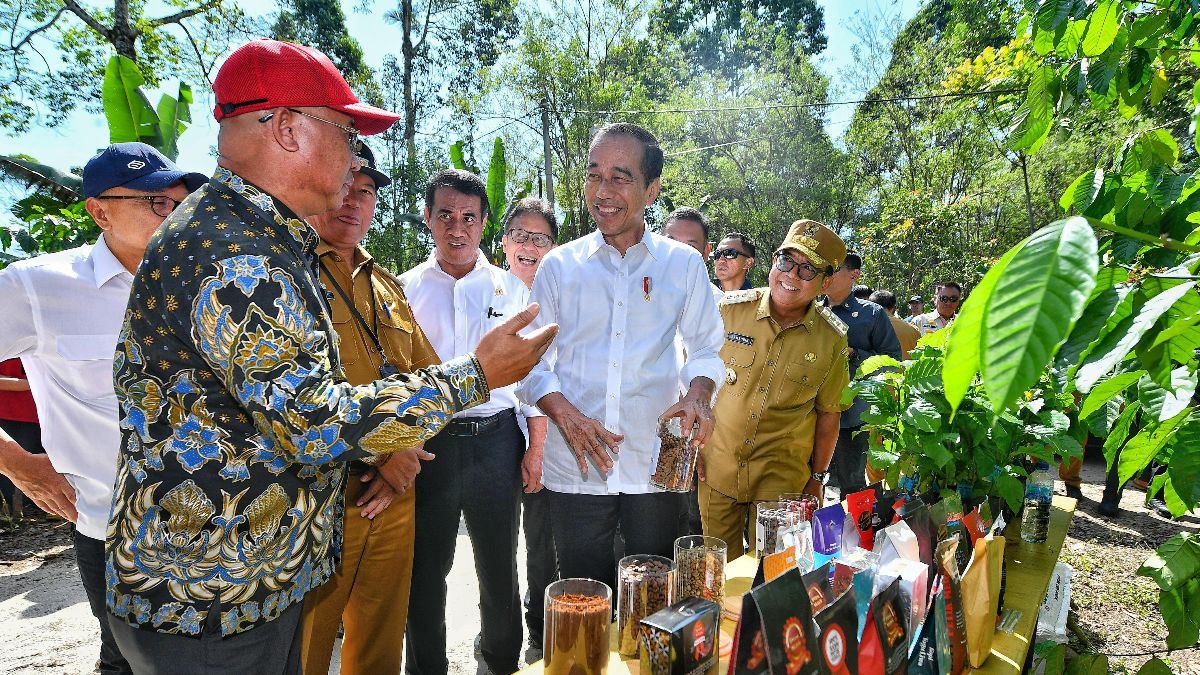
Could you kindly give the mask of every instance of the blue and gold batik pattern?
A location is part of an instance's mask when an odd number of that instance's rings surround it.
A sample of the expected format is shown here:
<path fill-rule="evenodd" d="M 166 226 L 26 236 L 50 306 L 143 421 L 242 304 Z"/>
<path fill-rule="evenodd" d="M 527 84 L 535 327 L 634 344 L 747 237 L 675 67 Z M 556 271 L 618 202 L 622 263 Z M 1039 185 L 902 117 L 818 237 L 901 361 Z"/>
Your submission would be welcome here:
<path fill-rule="evenodd" d="M 340 550 L 346 461 L 413 447 L 439 432 L 456 412 L 488 400 L 488 389 L 477 361 L 471 356 L 360 386 L 346 384 L 337 356 L 336 339 L 316 273 L 317 233 L 270 196 L 227 170 L 219 170 L 214 179 L 187 198 L 155 234 L 135 278 L 114 366 L 122 436 L 115 493 L 106 541 L 108 610 L 133 625 L 162 632 L 198 637 L 215 610 L 222 635 L 241 632 L 274 618 L 332 575 Z"/>

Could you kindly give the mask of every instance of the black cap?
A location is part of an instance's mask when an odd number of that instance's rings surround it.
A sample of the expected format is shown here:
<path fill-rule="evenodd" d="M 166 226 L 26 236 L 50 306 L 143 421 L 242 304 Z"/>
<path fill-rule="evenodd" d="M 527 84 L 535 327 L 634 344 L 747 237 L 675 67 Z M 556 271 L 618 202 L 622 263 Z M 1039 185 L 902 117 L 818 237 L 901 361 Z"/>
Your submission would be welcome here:
<path fill-rule="evenodd" d="M 360 165 L 359 172 L 370 177 L 374 181 L 376 189 L 386 187 L 392 183 L 390 177 L 378 170 L 373 153 L 365 143 L 360 141 L 356 155 Z"/>
<path fill-rule="evenodd" d="M 135 190 L 151 192 L 161 190 L 181 180 L 190 192 L 207 182 L 207 177 L 202 174 L 181 171 L 173 162 L 152 146 L 138 142 L 125 142 L 111 145 L 89 160 L 83 171 L 83 186 L 85 197 L 95 197 L 114 187 L 124 187 Z"/>

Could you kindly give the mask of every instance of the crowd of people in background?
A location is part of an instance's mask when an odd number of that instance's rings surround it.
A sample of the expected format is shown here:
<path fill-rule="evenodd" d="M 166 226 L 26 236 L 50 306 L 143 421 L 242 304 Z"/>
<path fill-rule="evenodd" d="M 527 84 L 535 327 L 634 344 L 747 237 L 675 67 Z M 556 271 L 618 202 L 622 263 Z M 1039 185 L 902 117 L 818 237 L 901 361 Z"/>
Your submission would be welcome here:
<path fill-rule="evenodd" d="M 868 482 L 862 400 L 844 404 L 841 395 L 863 362 L 876 354 L 905 360 L 921 336 L 950 325 L 965 296 L 960 284 L 948 279 L 934 289 L 932 312 L 914 295 L 902 320 L 895 292 L 861 286 L 866 262 L 829 227 L 798 214 L 781 242 L 757 242 L 736 230 L 717 234 L 701 210 L 679 207 L 653 232 L 644 215 L 658 197 L 664 154 L 651 132 L 631 123 L 600 127 L 589 148 L 584 178 L 586 207 L 597 228 L 577 240 L 561 243 L 554 206 L 538 198 L 520 199 L 502 222 L 504 268 L 479 249 L 490 209 L 486 184 L 467 170 L 443 170 L 428 178 L 423 215 L 434 245 L 427 260 L 398 276 L 374 262 L 362 243 L 373 221 L 378 191 L 390 183 L 361 137 L 385 131 L 399 116 L 360 102 L 327 57 L 312 48 L 260 39 L 232 53 L 215 78 L 218 166 L 212 177 L 183 171 L 148 145 L 114 144 L 91 159 L 83 171 L 86 208 L 104 233 L 90 245 L 13 264 L 0 274 L 0 358 L 22 360 L 0 364 L 0 398 L 6 410 L 26 410 L 9 399 L 32 388 L 46 453 L 22 429 L 39 421 L 32 413 L 2 422 L 0 471 L 41 508 L 72 521 L 80 574 L 101 634 L 101 673 L 327 673 L 340 628 L 342 673 L 447 673 L 447 587 L 461 520 L 466 526 L 479 582 L 479 654 L 491 673 L 516 672 L 523 649 L 541 650 L 544 589 L 559 576 L 595 578 L 613 587 L 618 552 L 669 555 L 676 536 L 701 533 L 724 539 L 731 559 L 746 551 L 753 504 L 791 493 L 857 492 Z M 660 420 L 677 416 L 701 450 L 695 489 L 686 495 L 651 485 Z M 517 541 L 523 528 L 527 550 L 525 595 L 518 588 Z M 760 251 L 770 266 L 762 288 L 750 282 Z"/>

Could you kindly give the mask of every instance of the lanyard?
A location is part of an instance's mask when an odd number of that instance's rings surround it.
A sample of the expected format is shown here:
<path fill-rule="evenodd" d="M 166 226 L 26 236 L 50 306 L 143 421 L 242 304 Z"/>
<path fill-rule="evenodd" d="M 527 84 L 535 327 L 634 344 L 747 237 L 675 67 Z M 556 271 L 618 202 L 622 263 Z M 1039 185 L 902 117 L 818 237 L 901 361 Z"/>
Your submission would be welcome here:
<path fill-rule="evenodd" d="M 373 329 L 365 320 L 357 309 L 355 304 L 338 282 L 334 276 L 326 266 L 323 260 L 318 259 L 319 265 L 332 285 L 346 303 L 352 314 L 371 339 L 380 355 L 383 361 L 384 366 L 390 365 L 388 358 L 377 335 L 378 325 L 378 314 L 373 284 L 368 274 L 368 285 L 370 289 L 373 320 L 375 325 Z"/>

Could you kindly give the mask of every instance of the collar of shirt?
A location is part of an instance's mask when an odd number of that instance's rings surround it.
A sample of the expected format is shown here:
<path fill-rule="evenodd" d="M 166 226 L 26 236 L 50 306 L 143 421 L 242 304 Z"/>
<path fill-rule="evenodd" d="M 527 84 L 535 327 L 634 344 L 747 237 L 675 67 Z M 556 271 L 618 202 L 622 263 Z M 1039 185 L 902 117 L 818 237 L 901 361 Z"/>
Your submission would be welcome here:
<path fill-rule="evenodd" d="M 355 262 L 352 276 L 364 268 L 373 264 L 373 257 L 360 245 L 354 249 Z M 315 249 L 315 253 L 318 258 L 341 256 L 333 247 L 323 240 L 320 240 Z M 342 261 L 337 260 L 338 264 Z"/>
<path fill-rule="evenodd" d="M 660 236 L 643 229 L 643 236 L 639 242 L 630 247 L 629 251 L 640 245 L 644 246 L 651 258 L 661 262 L 664 258 L 663 242 L 659 241 Z M 615 247 L 611 246 L 604 238 L 603 233 L 596 229 L 587 236 L 585 257 L 590 258 L 597 252 L 607 246 L 611 250 L 616 251 Z"/>
<path fill-rule="evenodd" d="M 124 279 L 131 284 L 132 274 L 124 267 L 107 246 L 103 233 L 93 246 L 89 255 L 89 259 L 91 263 L 95 288 L 99 289 L 115 277 L 126 275 Z"/>
<path fill-rule="evenodd" d="M 804 318 L 801 322 L 793 324 L 788 327 L 804 326 L 808 332 L 812 332 L 817 316 L 817 302 L 810 302 L 809 308 L 805 314 Z M 775 320 L 771 317 L 770 310 L 770 292 L 764 293 L 758 304 L 756 315 L 756 320 L 770 319 Z"/>
<path fill-rule="evenodd" d="M 444 277 L 455 279 L 451 275 L 445 272 L 436 257 L 436 247 L 425 261 L 413 269 L 422 276 L 430 274 L 438 274 Z M 466 279 L 478 274 L 490 274 L 489 267 L 494 267 L 483 253 L 481 249 L 477 249 L 476 264 L 462 279 Z"/>
<path fill-rule="evenodd" d="M 284 226 L 306 256 L 311 256 L 321 241 L 313 227 L 298 217 L 290 208 L 253 184 L 224 167 L 218 167 L 212 178 L 224 185 L 248 201 L 280 225 Z"/>

